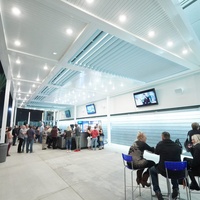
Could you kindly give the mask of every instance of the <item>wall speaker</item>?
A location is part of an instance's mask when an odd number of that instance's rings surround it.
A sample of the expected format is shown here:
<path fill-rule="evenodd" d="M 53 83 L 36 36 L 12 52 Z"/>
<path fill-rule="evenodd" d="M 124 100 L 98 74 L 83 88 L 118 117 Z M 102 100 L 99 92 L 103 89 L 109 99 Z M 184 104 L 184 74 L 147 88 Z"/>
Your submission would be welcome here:
<path fill-rule="evenodd" d="M 176 90 L 175 88 L 175 93 L 180 94 L 184 93 L 183 92 L 183 89 L 181 88 L 177 88 Z"/>

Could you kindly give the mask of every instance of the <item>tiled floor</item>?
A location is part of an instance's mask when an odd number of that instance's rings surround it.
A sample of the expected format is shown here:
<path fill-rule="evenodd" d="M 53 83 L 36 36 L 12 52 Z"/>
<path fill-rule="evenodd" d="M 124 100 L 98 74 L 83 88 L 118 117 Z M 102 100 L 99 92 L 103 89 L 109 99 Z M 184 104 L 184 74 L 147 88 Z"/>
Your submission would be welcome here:
<path fill-rule="evenodd" d="M 97 150 L 95 151 L 84 149 L 80 152 L 74 152 L 68 153 L 64 150 L 57 149 L 55 150 L 49 149 L 45 150 L 41 150 L 41 145 L 37 143 L 34 146 L 34 153 L 30 154 L 22 153 L 20 154 L 16 153 L 16 146 L 11 147 L 10 157 L 7 157 L 6 162 L 0 164 L 0 200 L 124 200 L 123 177 L 123 167 L 121 153 L 127 153 L 128 147 L 116 145 L 106 145 L 104 150 Z M 142 196 L 135 198 L 139 200 L 150 200 L 150 189 L 142 189 Z M 163 192 L 166 192 L 166 182 L 164 178 L 160 176 L 160 183 Z M 145 153 L 145 156 L 157 161 L 158 157 L 152 154 Z M 186 199 L 185 190 L 180 188 L 182 199 Z M 200 193 L 198 194 L 192 195 L 192 200 L 200 199 Z M 129 190 L 127 199 L 131 199 Z"/>

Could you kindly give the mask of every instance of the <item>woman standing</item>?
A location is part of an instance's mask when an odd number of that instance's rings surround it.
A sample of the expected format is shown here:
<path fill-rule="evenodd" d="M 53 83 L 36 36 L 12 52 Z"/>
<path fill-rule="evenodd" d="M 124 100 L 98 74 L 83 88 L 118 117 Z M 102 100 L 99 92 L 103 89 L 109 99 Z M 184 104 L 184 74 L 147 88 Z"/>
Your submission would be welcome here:
<path fill-rule="evenodd" d="M 22 125 L 19 132 L 18 138 L 19 142 L 18 147 L 18 153 L 22 153 L 22 146 L 24 139 L 24 134 L 26 134 L 26 129 L 25 125 Z"/>
<path fill-rule="evenodd" d="M 71 152 L 71 147 L 72 137 L 72 133 L 71 126 L 68 126 L 65 132 L 66 146 L 67 152 Z"/>
<path fill-rule="evenodd" d="M 104 149 L 104 135 L 103 131 L 102 126 L 99 126 L 99 150 Z"/>
<path fill-rule="evenodd" d="M 146 160 L 143 156 L 145 150 L 149 151 L 153 153 L 154 153 L 154 147 L 150 147 L 146 142 L 147 139 L 144 133 L 140 132 L 137 135 L 137 139 L 130 148 L 128 154 L 132 156 L 134 161 L 133 164 L 134 169 L 138 169 L 137 172 L 137 177 L 136 181 L 138 185 L 141 184 L 142 184 L 143 187 L 147 186 L 148 188 L 150 185 L 150 183 L 147 183 L 147 182 L 149 175 L 149 169 L 156 164 L 155 163 L 155 162 L 151 160 Z M 132 163 L 127 163 L 130 168 L 132 167 L 131 164 Z M 144 168 L 149 168 L 144 172 L 143 174 Z"/>
<path fill-rule="evenodd" d="M 13 139 L 13 137 L 11 133 L 11 127 L 8 127 L 6 131 L 7 139 L 8 147 L 7 152 L 7 156 L 10 156 L 9 151 L 13 141 L 12 137 Z"/>

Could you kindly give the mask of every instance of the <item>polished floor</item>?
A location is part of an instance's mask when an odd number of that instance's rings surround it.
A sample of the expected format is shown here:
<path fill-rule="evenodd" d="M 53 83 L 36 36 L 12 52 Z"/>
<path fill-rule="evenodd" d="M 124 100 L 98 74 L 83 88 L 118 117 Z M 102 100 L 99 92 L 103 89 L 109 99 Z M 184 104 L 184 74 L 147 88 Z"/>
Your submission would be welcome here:
<path fill-rule="evenodd" d="M 55 150 L 50 149 L 44 150 L 41 149 L 41 144 L 36 143 L 34 146 L 34 153 L 16 153 L 17 146 L 12 146 L 10 152 L 11 156 L 6 158 L 6 162 L 0 164 L 0 200 L 124 200 L 123 175 L 123 166 L 121 153 L 127 153 L 129 147 L 116 145 L 105 145 L 105 149 L 93 151 L 92 150 L 84 149 L 79 152 L 74 152 L 68 153 L 64 150 L 57 149 Z M 142 189 L 142 194 L 141 198 L 136 192 L 136 199 L 141 200 L 151 200 L 150 196 L 151 194 L 149 189 Z M 160 183 L 163 194 L 166 191 L 166 180 L 160 175 Z M 156 161 L 159 159 L 156 155 L 145 153 L 145 156 Z M 181 195 L 181 199 L 186 199 L 185 190 L 181 185 L 180 189 Z M 196 200 L 200 199 L 200 191 L 199 194 L 192 194 L 192 200 Z M 127 191 L 127 200 L 131 199 L 130 191 Z"/>

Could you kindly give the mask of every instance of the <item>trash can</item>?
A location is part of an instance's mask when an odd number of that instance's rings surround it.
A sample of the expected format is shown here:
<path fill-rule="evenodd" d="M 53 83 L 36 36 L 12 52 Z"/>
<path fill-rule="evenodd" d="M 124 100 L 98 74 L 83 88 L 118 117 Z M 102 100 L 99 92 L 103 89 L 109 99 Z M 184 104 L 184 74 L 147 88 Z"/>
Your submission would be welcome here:
<path fill-rule="evenodd" d="M 0 146 L 0 163 L 7 161 L 6 160 L 7 153 L 8 145 L 7 143 L 1 143 Z"/>

